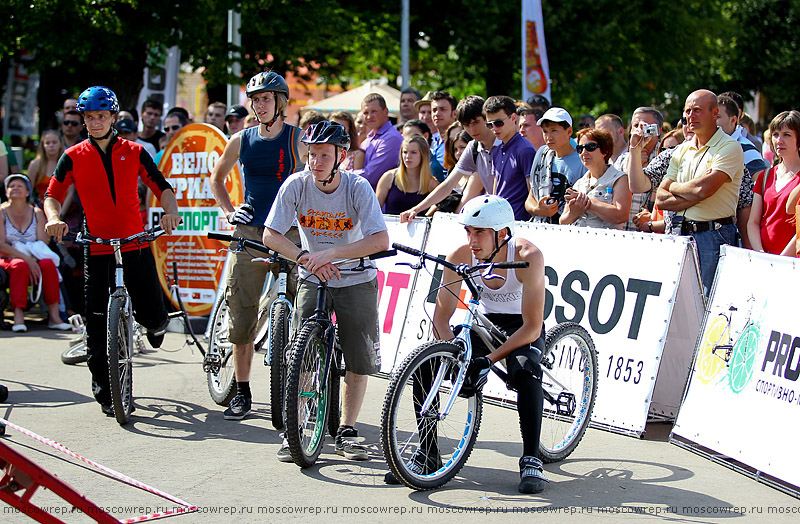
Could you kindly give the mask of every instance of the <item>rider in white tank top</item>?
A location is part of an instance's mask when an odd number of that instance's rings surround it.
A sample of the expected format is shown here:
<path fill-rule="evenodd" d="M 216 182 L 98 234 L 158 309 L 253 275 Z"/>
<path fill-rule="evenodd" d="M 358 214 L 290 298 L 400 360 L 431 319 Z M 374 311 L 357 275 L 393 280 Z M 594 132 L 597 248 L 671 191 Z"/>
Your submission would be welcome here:
<path fill-rule="evenodd" d="M 495 290 L 483 283 L 483 290 L 479 307 L 479 311 L 484 314 L 493 313 L 511 314 L 520 315 L 522 295 L 522 283 L 516 278 L 515 269 L 511 268 L 507 270 L 506 280 L 500 288 Z M 513 236 L 507 245 L 507 261 L 511 262 L 515 260 L 516 249 Z M 472 256 L 472 265 L 477 264 L 479 262 Z"/>

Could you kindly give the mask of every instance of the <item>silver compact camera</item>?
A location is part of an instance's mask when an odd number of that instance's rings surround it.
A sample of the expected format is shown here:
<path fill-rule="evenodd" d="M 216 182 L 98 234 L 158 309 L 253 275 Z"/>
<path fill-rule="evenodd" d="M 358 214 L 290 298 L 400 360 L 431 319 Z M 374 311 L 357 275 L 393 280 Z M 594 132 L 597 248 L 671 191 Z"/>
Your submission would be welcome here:
<path fill-rule="evenodd" d="M 659 135 L 659 128 L 658 124 L 642 124 L 642 134 L 645 138 Z"/>

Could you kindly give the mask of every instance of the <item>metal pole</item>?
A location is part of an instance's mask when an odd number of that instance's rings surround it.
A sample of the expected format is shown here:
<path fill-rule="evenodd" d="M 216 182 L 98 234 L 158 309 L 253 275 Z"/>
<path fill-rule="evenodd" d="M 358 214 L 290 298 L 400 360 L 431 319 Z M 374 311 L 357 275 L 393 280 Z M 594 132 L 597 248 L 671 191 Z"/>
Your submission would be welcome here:
<path fill-rule="evenodd" d="M 228 43 L 237 46 L 241 46 L 241 36 L 240 32 L 241 22 L 241 13 L 234 10 L 228 10 Z M 227 85 L 227 102 L 228 107 L 239 102 L 239 97 L 240 83 Z M 241 76 L 241 67 L 238 53 L 230 52 L 228 57 L 233 61 L 228 67 L 228 72 L 238 78 Z M 240 10 L 240 5 L 236 7 Z"/>
<path fill-rule="evenodd" d="M 402 0 L 401 40 L 401 58 L 402 64 L 401 68 L 402 82 L 402 89 L 409 87 L 410 80 L 409 63 L 409 24 L 410 0 Z"/>

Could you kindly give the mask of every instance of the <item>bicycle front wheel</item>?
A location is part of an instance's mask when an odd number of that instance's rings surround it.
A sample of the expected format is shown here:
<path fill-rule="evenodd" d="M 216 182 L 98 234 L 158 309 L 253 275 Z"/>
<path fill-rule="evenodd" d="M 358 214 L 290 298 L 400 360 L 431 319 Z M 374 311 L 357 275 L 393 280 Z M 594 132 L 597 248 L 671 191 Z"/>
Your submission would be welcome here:
<path fill-rule="evenodd" d="M 132 391 L 132 350 L 131 341 L 132 337 L 130 312 L 125 308 L 126 297 L 115 296 L 110 299 L 108 312 L 107 327 L 109 382 L 115 417 L 120 426 L 128 423 L 133 406 Z"/>
<path fill-rule="evenodd" d="M 212 322 L 212 328 L 210 334 L 208 354 L 219 356 L 220 367 L 217 372 L 208 371 L 207 376 L 209 393 L 216 404 L 226 407 L 237 393 L 234 369 L 233 344 L 229 341 L 229 312 L 227 303 L 223 300 L 215 312 Z"/>
<path fill-rule="evenodd" d="M 589 424 L 597 389 L 597 359 L 594 344 L 588 331 L 576 323 L 568 322 L 557 325 L 547 332 L 545 342 L 545 350 L 542 359 L 544 402 L 543 416 L 539 448 L 539 456 L 543 462 L 550 463 L 563 460 L 573 452 L 582 438 Z"/>
<path fill-rule="evenodd" d="M 453 478 L 465 464 L 476 442 L 482 414 L 482 397 L 480 393 L 468 398 L 456 397 L 448 414 L 440 412 L 452 393 L 452 380 L 459 372 L 461 347 L 451 343 L 437 341 L 421 346 L 410 354 L 391 377 L 383 405 L 381 429 L 381 443 L 385 459 L 395 477 L 411 488 L 422 490 L 438 488 Z M 440 385 L 437 392 L 432 390 L 437 381 Z M 425 409 L 426 400 L 429 406 Z"/>
<path fill-rule="evenodd" d="M 294 342 L 287 369 L 285 407 L 285 433 L 294 462 L 302 468 L 310 467 L 314 464 L 320 453 L 324 442 L 327 405 L 327 391 L 323 386 L 321 379 L 327 351 L 324 327 L 317 322 L 311 321 L 304 324 Z"/>
<path fill-rule="evenodd" d="M 289 307 L 284 303 L 277 303 L 272 316 L 269 338 L 269 351 L 271 364 L 270 369 L 271 414 L 272 424 L 275 429 L 280 429 L 284 428 L 283 405 L 283 398 L 285 389 L 286 365 L 287 360 L 286 353 L 288 342 L 289 318 Z"/>

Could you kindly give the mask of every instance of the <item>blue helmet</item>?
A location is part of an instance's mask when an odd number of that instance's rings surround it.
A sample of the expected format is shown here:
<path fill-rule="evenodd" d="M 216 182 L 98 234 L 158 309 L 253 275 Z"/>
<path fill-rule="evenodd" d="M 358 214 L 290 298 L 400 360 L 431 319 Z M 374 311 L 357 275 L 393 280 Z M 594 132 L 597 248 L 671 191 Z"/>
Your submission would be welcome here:
<path fill-rule="evenodd" d="M 94 86 L 88 88 L 81 93 L 78 99 L 77 111 L 81 112 L 90 111 L 101 111 L 106 110 L 116 114 L 119 110 L 119 106 L 117 98 L 114 92 L 108 88 L 103 86 Z"/>

